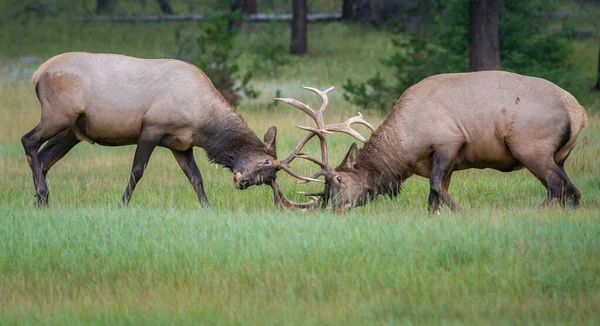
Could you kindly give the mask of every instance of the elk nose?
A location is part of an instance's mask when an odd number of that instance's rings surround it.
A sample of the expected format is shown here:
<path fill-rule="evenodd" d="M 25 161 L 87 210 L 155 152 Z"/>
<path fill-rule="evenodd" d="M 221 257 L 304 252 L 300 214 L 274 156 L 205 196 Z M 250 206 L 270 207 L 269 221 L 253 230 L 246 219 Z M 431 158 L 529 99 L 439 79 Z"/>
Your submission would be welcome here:
<path fill-rule="evenodd" d="M 233 179 L 234 183 L 239 183 L 243 178 L 243 174 L 239 172 L 236 172 Z"/>
<path fill-rule="evenodd" d="M 246 189 L 249 185 L 249 181 L 247 180 L 243 180 L 238 183 L 240 189 Z"/>

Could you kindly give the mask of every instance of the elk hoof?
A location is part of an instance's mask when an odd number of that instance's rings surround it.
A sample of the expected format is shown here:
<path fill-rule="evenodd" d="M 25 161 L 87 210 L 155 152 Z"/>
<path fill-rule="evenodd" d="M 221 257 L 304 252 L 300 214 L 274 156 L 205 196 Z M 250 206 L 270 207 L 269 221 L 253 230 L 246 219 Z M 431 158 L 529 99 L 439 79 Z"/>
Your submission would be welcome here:
<path fill-rule="evenodd" d="M 36 193 L 36 206 L 41 208 L 49 206 L 48 205 L 48 191 L 41 190 Z"/>

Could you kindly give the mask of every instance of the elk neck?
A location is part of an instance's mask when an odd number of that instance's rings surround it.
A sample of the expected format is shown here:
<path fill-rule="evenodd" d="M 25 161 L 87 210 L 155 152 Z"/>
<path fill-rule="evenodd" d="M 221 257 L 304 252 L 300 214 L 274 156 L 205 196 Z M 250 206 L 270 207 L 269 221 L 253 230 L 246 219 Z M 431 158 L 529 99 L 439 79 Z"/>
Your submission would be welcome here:
<path fill-rule="evenodd" d="M 365 176 L 365 181 L 368 188 L 372 190 L 372 197 L 382 194 L 393 196 L 397 195 L 401 188 L 403 182 L 412 175 L 411 166 L 407 158 L 403 156 L 404 152 L 401 147 L 402 142 L 387 143 L 388 137 L 382 136 L 386 134 L 386 129 L 385 122 L 371 137 L 360 151 L 355 168 L 363 172 Z"/>
<path fill-rule="evenodd" d="M 221 165 L 233 170 L 237 163 L 246 159 L 254 154 L 262 154 L 266 153 L 265 145 L 260 139 L 234 111 L 228 108 L 225 110 L 220 110 L 213 115 L 208 123 L 204 124 L 197 135 L 196 144 L 205 150 L 210 161 Z"/>

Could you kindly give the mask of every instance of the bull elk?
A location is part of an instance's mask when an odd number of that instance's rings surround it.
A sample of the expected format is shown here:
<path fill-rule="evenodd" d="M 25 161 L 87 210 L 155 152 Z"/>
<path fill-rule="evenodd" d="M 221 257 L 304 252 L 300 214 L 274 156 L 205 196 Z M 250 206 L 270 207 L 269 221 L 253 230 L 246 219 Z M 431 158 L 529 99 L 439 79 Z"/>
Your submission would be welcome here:
<path fill-rule="evenodd" d="M 381 125 L 360 150 L 354 143 L 340 165 L 332 170 L 325 161 L 316 162 L 323 166 L 318 175 L 325 175 L 326 191 L 317 194 L 322 205 L 331 197 L 334 208 L 345 209 L 364 204 L 381 194 L 396 196 L 404 180 L 414 174 L 430 179 L 429 210 L 438 213 L 441 203 L 453 210 L 459 208 L 448 192 L 453 171 L 475 168 L 490 168 L 505 172 L 513 171 L 525 167 L 547 188 L 546 204 L 556 202 L 574 207 L 579 205 L 581 194 L 565 173 L 564 164 L 587 122 L 585 110 L 571 94 L 546 80 L 500 71 L 479 72 L 436 75 L 425 79 L 406 90 Z M 319 136 L 325 137 L 324 129 L 320 127 Z M 307 206 L 315 206 L 314 201 Z"/>
<path fill-rule="evenodd" d="M 40 123 L 22 137 L 22 142 L 33 176 L 38 205 L 47 205 L 48 191 L 45 177 L 50 168 L 82 140 L 107 146 L 137 144 L 129 182 L 122 197 L 122 204 L 128 204 L 136 185 L 140 180 L 151 155 L 157 145 L 171 150 L 176 160 L 194 188 L 201 204 L 208 205 L 201 175 L 193 155 L 193 146 L 203 147 L 211 161 L 229 168 L 234 174 L 234 182 L 239 189 L 263 183 L 274 184 L 276 173 L 279 168 L 276 164 L 276 127 L 272 127 L 266 132 L 263 143 L 256 135 L 231 108 L 204 73 L 196 67 L 181 61 L 166 59 L 142 59 L 112 54 L 66 53 L 54 57 L 43 63 L 34 74 L 32 79 L 42 110 Z"/>

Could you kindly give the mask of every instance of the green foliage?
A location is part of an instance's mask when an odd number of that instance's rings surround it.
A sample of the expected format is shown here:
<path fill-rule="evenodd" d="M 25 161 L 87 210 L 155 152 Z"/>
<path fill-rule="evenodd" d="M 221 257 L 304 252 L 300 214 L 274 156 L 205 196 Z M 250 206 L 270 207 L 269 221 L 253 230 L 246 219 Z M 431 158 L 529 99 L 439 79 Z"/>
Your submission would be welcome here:
<path fill-rule="evenodd" d="M 211 16 L 210 22 L 202 24 L 202 30 L 193 43 L 189 38 L 183 38 L 180 30 L 176 30 L 175 38 L 179 48 L 177 57 L 197 66 L 206 74 L 228 102 L 235 105 L 239 102 L 242 94 L 248 98 L 257 98 L 260 93 L 249 85 L 252 75 L 251 71 L 242 73 L 237 62 L 239 55 L 234 50 L 234 41 L 238 33 L 238 28 L 232 28 L 232 24 L 241 18 L 239 12 Z"/>
<path fill-rule="evenodd" d="M 405 40 L 393 40 L 397 52 L 387 59 L 382 60 L 382 64 L 388 69 L 393 71 L 394 82 L 389 86 L 378 74 L 364 82 L 355 82 L 348 80 L 344 86 L 345 98 L 355 104 L 364 108 L 389 109 L 390 105 L 410 86 L 431 75 L 450 72 L 468 72 L 469 26 L 469 1 L 449 0 L 446 1 L 431 1 L 442 15 L 432 15 L 432 22 L 435 26 L 427 37 L 412 35 Z M 579 80 L 573 74 L 574 66 L 566 61 L 573 50 L 565 35 L 545 33 L 541 28 L 545 26 L 539 13 L 550 10 L 550 6 L 544 1 L 515 0 L 502 2 L 499 24 L 499 36 L 501 63 L 501 69 L 547 79 L 575 93 L 584 88 Z"/>
<path fill-rule="evenodd" d="M 384 109 L 389 109 L 405 89 L 425 78 L 438 73 L 454 71 L 451 67 L 455 67 L 460 58 L 425 38 L 418 36 L 410 36 L 405 39 L 396 39 L 392 40 L 396 52 L 389 58 L 380 61 L 392 72 L 396 84 L 388 85 L 379 72 L 373 77 L 362 83 L 354 83 L 350 78 L 343 86 L 345 99 L 365 109 L 371 108 Z"/>
<path fill-rule="evenodd" d="M 349 78 L 343 86 L 345 99 L 363 108 L 375 107 L 376 108 L 382 108 L 389 107 L 394 99 L 396 92 L 394 88 L 387 85 L 378 71 L 375 76 L 368 79 L 362 83 L 355 83 Z"/>
<path fill-rule="evenodd" d="M 249 49 L 254 56 L 254 59 L 251 65 L 251 69 L 257 76 L 272 77 L 278 77 L 282 68 L 290 63 L 290 59 L 288 53 L 288 44 L 289 40 L 283 40 L 279 37 L 280 33 L 280 29 L 277 28 L 277 24 L 272 23 L 266 28 L 266 32 L 261 34 L 254 38 L 250 48 Z"/>

